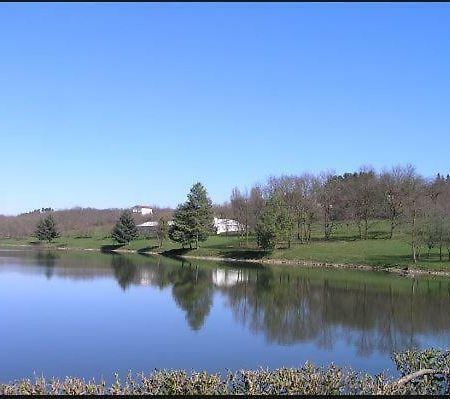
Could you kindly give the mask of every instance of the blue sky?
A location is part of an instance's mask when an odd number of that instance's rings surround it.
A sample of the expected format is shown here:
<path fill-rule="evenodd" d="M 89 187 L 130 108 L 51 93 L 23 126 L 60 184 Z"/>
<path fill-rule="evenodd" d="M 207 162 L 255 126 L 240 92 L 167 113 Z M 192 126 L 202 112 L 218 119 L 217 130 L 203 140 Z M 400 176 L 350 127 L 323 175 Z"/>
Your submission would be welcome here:
<path fill-rule="evenodd" d="M 74 206 L 125 207 L 140 203 L 174 206 L 183 201 L 192 183 L 202 181 L 214 202 L 227 200 L 234 186 L 245 188 L 272 175 L 333 170 L 340 173 L 368 165 L 379 168 L 412 162 L 424 176 L 450 172 L 450 4 L 290 4 L 271 3 L 249 4 L 131 4 L 10 4 L 0 4 L 0 131 L 3 188 L 0 192 L 0 213 L 12 214 L 42 207 L 66 208 Z"/>

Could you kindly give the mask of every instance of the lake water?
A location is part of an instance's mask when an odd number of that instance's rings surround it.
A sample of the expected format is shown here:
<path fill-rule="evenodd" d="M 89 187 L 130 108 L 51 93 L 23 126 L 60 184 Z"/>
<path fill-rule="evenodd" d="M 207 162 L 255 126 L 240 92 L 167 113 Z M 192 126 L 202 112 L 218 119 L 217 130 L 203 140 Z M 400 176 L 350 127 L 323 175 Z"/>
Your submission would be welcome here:
<path fill-rule="evenodd" d="M 243 368 L 298 366 L 308 360 L 319 365 L 336 364 L 374 373 L 395 370 L 390 358 L 392 351 L 427 347 L 448 348 L 450 344 L 450 279 L 412 279 L 380 273 L 339 270 L 322 270 L 281 266 L 274 267 L 197 262 L 183 262 L 167 258 L 138 255 L 124 255 L 0 250 L 0 382 L 38 375 L 63 377 L 67 375 L 110 380 L 116 371 L 123 375 L 129 370 L 150 372 L 156 368 L 198 370 L 221 372 Z"/>

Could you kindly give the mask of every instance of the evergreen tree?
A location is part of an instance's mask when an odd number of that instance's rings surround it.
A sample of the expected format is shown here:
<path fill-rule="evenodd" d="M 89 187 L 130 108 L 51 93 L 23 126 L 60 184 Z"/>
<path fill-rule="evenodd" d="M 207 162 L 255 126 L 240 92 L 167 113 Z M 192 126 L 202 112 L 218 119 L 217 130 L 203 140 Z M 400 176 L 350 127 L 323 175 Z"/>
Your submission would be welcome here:
<path fill-rule="evenodd" d="M 188 244 L 192 250 L 193 243 L 197 250 L 199 243 L 207 239 L 213 228 L 213 212 L 211 200 L 208 198 L 206 190 L 201 183 L 195 183 L 191 189 L 186 202 L 178 206 L 174 215 L 174 222 L 169 231 L 169 236 L 171 240 L 181 243 L 183 247 Z"/>
<path fill-rule="evenodd" d="M 187 245 L 189 245 L 192 247 L 190 239 L 189 231 L 190 231 L 188 222 L 189 218 L 188 217 L 187 208 L 186 204 L 180 204 L 176 209 L 174 214 L 173 223 L 169 229 L 169 237 L 172 241 L 177 242 L 181 244 L 183 248 Z"/>
<path fill-rule="evenodd" d="M 138 234 L 137 228 L 131 212 L 127 210 L 122 213 L 122 214 L 113 229 L 112 234 L 112 238 L 116 241 L 121 244 L 127 244 L 134 239 L 137 238 Z"/>
<path fill-rule="evenodd" d="M 258 245 L 265 250 L 273 250 L 280 242 L 287 242 L 289 248 L 290 246 L 294 222 L 285 202 L 279 194 L 273 194 L 267 201 L 257 223 L 256 230 L 256 236 Z"/>
<path fill-rule="evenodd" d="M 52 215 L 48 215 L 40 220 L 36 226 L 35 235 L 40 241 L 47 241 L 50 243 L 54 239 L 60 236 L 56 226 L 56 223 L 53 218 Z"/>

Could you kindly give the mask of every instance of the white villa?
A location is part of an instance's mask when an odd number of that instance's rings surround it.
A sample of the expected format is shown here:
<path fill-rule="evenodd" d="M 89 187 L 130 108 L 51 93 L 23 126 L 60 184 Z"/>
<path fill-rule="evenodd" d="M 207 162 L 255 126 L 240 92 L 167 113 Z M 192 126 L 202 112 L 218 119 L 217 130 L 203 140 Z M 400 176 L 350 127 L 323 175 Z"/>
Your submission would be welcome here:
<path fill-rule="evenodd" d="M 230 233 L 234 233 L 242 231 L 242 227 L 236 220 L 230 219 L 226 219 L 218 218 L 214 217 L 214 226 L 217 234 Z M 148 221 L 137 225 L 138 230 L 143 233 L 155 233 L 158 226 L 158 221 Z M 171 219 L 166 223 L 170 226 L 174 223 Z"/>
<path fill-rule="evenodd" d="M 152 215 L 153 213 L 153 211 L 151 207 L 146 205 L 137 205 L 131 208 L 133 214 L 134 213 L 139 213 L 142 215 Z"/>
<path fill-rule="evenodd" d="M 231 219 L 226 219 L 218 218 L 214 217 L 214 226 L 217 230 L 217 234 L 226 233 L 231 233 L 238 232 L 242 230 L 242 226 L 240 225 L 238 221 Z"/>

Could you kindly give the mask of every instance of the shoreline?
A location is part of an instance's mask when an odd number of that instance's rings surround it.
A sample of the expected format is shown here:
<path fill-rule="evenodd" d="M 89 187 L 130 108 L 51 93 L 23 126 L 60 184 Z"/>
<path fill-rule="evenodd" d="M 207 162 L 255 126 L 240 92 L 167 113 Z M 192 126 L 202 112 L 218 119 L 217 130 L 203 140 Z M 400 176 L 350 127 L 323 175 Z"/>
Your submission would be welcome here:
<path fill-rule="evenodd" d="M 450 278 L 450 271 L 438 271 L 422 269 L 416 269 L 409 266 L 405 267 L 400 267 L 390 266 L 384 267 L 362 264 L 333 263 L 327 262 L 296 259 L 246 259 L 211 256 L 184 255 L 180 254 L 168 255 L 163 252 L 145 251 L 118 248 L 105 251 L 100 248 L 55 247 L 38 247 L 28 244 L 10 244 L 2 248 L 12 247 L 16 247 L 65 251 L 82 251 L 108 253 L 122 253 L 145 254 L 186 260 L 193 259 L 209 261 L 232 263 L 248 263 L 277 266 L 288 265 L 310 268 L 343 269 L 392 273 L 405 277 L 428 276 L 445 277 Z"/>

